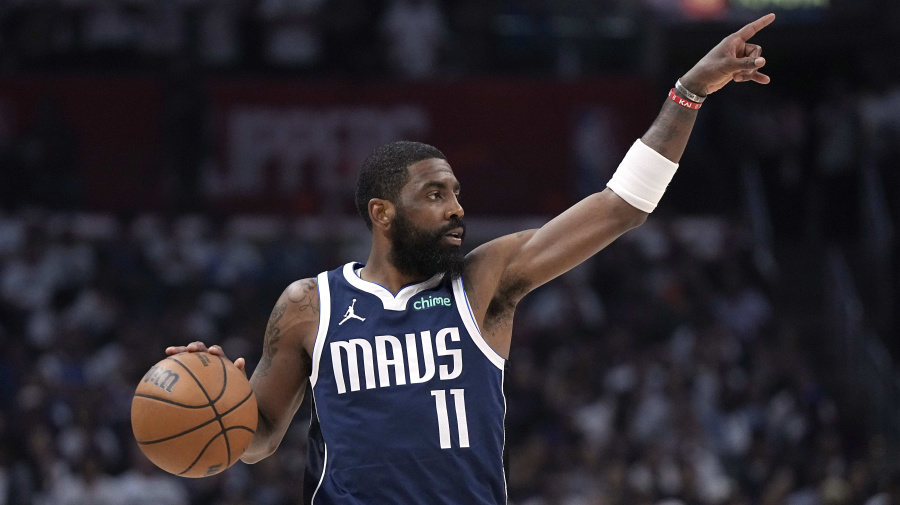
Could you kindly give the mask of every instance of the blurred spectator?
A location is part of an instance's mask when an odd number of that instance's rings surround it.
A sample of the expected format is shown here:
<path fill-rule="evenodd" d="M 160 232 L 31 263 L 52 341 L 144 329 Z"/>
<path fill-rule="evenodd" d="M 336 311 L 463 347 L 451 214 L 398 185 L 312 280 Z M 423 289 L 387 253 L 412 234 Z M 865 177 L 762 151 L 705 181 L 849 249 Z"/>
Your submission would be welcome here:
<path fill-rule="evenodd" d="M 93 60 L 100 65 L 114 65 L 134 60 L 139 45 L 140 37 L 139 21 L 134 11 L 129 11 L 125 3 L 115 0 L 95 0 L 86 14 L 84 29 L 84 43 L 85 49 L 94 55 Z"/>
<path fill-rule="evenodd" d="M 760 290 L 749 285 L 745 279 L 743 271 L 734 264 L 726 264 L 721 275 L 721 290 L 712 301 L 712 311 L 718 322 L 735 334 L 743 338 L 755 338 L 763 327 L 770 322 L 772 315 L 771 304 Z"/>
<path fill-rule="evenodd" d="M 444 15 L 437 0 L 390 0 L 381 22 L 381 30 L 387 46 L 387 58 L 388 64 L 398 76 L 411 79 L 419 79 L 434 76 L 448 35 Z"/>
<path fill-rule="evenodd" d="M 114 479 L 111 486 L 114 490 L 120 503 L 124 505 L 156 505 L 160 504 L 173 505 L 189 505 L 189 495 L 183 480 L 165 473 L 154 466 L 139 450 L 135 444 L 130 444 L 131 450 L 131 468 Z"/>
<path fill-rule="evenodd" d="M 320 63 L 323 55 L 322 36 L 318 16 L 325 0 L 260 0 L 257 14 L 262 21 L 265 38 L 264 56 L 266 61 L 277 68 L 297 70 L 310 70 Z"/>
<path fill-rule="evenodd" d="M 112 478 L 101 471 L 99 463 L 91 457 L 87 457 L 76 466 L 76 470 L 72 473 L 60 468 L 53 480 L 53 484 L 44 503 L 58 505 L 125 505 L 113 484 Z"/>
<path fill-rule="evenodd" d="M 241 17 L 247 15 L 246 11 L 250 9 L 248 0 L 210 0 L 200 4 L 198 15 L 197 38 L 197 56 L 199 61 L 206 66 L 216 68 L 226 68 L 236 66 L 246 54 L 246 42 L 241 38 Z"/>

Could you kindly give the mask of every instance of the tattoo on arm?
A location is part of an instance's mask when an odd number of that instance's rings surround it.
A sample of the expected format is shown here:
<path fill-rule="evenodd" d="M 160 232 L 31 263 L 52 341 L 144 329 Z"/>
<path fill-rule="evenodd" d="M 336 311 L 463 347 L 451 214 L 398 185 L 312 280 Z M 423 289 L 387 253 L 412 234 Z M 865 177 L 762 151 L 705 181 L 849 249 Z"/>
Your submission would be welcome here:
<path fill-rule="evenodd" d="M 313 279 L 309 279 L 303 282 L 301 294 L 294 296 L 289 296 L 290 301 L 297 304 L 300 311 L 304 311 L 308 309 L 313 311 L 313 313 L 318 313 L 319 309 L 317 305 L 318 301 L 317 285 L 317 281 Z"/>
<path fill-rule="evenodd" d="M 263 353 L 254 375 L 261 377 L 266 376 L 278 351 L 277 345 L 281 337 L 281 328 L 279 324 L 289 306 L 286 302 L 275 306 L 269 318 L 264 339 Z M 297 294 L 289 292 L 288 299 L 301 311 L 310 310 L 315 314 L 319 313 L 317 290 L 317 283 L 315 279 L 307 279 L 303 283 L 301 292 Z"/>
<path fill-rule="evenodd" d="M 286 310 L 286 304 L 281 304 L 275 306 L 270 316 L 267 327 L 264 340 L 263 355 L 255 372 L 255 375 L 262 377 L 266 376 L 275 355 L 278 351 L 276 345 L 280 339 L 281 328 L 278 327 L 278 323 L 282 318 Z"/>

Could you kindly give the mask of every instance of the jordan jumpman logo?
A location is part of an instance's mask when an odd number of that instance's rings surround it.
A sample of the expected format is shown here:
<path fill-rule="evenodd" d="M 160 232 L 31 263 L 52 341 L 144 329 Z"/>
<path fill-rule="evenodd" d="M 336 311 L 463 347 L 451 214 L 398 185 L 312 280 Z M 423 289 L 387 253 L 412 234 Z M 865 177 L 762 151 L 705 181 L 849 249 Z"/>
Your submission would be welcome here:
<path fill-rule="evenodd" d="M 361 321 L 365 321 L 365 318 L 359 316 L 354 313 L 354 308 L 356 300 L 354 298 L 352 304 L 348 308 L 347 312 L 345 313 L 344 318 L 338 325 L 341 325 L 348 320 L 352 318 L 358 319 Z"/>

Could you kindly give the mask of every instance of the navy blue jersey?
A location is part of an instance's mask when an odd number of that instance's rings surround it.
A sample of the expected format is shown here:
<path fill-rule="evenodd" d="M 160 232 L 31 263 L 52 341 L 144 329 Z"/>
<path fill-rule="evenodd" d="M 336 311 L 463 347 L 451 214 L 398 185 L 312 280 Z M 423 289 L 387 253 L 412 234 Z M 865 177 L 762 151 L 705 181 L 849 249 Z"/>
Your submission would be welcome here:
<path fill-rule="evenodd" d="M 361 279 L 355 270 L 362 265 L 352 263 L 317 276 L 320 306 L 319 326 L 314 347 L 310 384 L 314 399 L 304 495 L 305 504 L 395 505 L 400 504 L 459 505 L 506 504 L 506 477 L 503 462 L 505 402 L 503 387 L 505 360 L 489 347 L 481 335 L 470 310 L 461 279 L 443 275 L 404 288 L 395 296 L 382 286 Z"/>

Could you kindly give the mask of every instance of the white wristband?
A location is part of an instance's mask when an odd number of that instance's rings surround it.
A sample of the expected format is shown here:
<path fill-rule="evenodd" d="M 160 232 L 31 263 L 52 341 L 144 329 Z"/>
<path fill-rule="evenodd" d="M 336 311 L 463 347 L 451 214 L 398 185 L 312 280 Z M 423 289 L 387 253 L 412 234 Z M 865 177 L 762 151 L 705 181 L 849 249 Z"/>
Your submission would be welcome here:
<path fill-rule="evenodd" d="M 633 145 L 623 159 L 607 186 L 628 203 L 639 210 L 650 213 L 655 209 L 674 175 L 679 165 L 669 160 L 648 146 L 638 139 Z"/>

